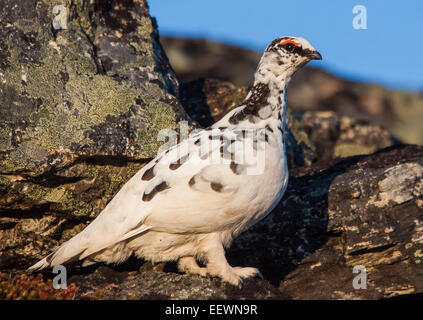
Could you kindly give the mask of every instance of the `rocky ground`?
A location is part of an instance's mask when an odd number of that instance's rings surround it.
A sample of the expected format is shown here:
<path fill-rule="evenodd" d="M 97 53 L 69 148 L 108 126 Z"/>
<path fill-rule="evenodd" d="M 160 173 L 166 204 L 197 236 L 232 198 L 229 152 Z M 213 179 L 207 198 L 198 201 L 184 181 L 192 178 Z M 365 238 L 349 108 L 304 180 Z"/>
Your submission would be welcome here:
<path fill-rule="evenodd" d="M 423 297 L 423 146 L 405 145 L 400 142 L 423 143 L 420 123 L 423 97 L 419 94 L 394 92 L 374 85 L 359 84 L 339 79 L 323 71 L 308 68 L 296 75 L 288 93 L 290 108 L 288 150 L 291 169 L 289 187 L 282 201 L 268 217 L 235 240 L 227 254 L 230 264 L 259 267 L 265 279 L 249 279 L 238 289 L 219 280 L 179 274 L 173 263 L 154 265 L 134 258 L 120 266 L 99 265 L 87 268 L 70 264 L 68 272 L 70 288 L 60 294 L 51 289 L 51 270 L 40 276 L 25 276 L 24 271 L 28 266 L 83 229 L 104 207 L 125 182 L 155 154 L 160 144 L 155 138 L 161 128 L 177 128 L 179 120 L 188 120 L 191 127 L 210 125 L 243 100 L 258 58 L 256 53 L 225 45 L 201 41 L 165 39 L 161 47 L 155 19 L 150 18 L 146 1 L 116 1 L 113 7 L 106 1 L 68 1 L 68 30 L 56 30 L 51 28 L 53 1 L 5 0 L 0 12 L 0 223 L 0 298 L 121 299 L 368 299 Z M 364 266 L 367 273 L 367 289 L 353 289 L 354 266 Z"/>

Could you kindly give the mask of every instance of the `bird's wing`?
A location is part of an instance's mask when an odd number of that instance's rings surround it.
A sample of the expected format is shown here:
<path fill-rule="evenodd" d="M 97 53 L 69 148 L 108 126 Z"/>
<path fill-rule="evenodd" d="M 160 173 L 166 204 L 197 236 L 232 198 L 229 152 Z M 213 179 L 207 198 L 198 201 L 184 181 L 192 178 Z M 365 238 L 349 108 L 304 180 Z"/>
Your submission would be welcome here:
<path fill-rule="evenodd" d="M 223 131 L 212 129 L 191 138 L 188 144 L 190 152 L 180 151 L 179 159 L 181 164 L 173 166 L 165 162 L 159 162 L 153 171 L 154 177 L 151 181 L 151 185 L 144 190 L 145 200 L 151 203 L 150 213 L 146 219 L 146 224 L 154 230 L 170 233 L 204 233 L 227 229 L 228 224 L 236 223 L 248 209 L 253 210 L 250 201 L 256 198 L 257 188 L 251 182 L 254 178 L 254 170 L 249 174 L 248 169 L 254 169 L 259 161 L 264 164 L 264 160 L 257 156 L 260 152 L 259 144 L 255 135 L 244 130 L 235 131 L 228 129 Z M 170 157 L 174 162 L 178 157 L 174 157 L 171 150 Z M 155 193 L 157 186 L 161 186 L 161 191 Z M 149 194 L 154 194 L 153 198 L 149 199 Z"/>

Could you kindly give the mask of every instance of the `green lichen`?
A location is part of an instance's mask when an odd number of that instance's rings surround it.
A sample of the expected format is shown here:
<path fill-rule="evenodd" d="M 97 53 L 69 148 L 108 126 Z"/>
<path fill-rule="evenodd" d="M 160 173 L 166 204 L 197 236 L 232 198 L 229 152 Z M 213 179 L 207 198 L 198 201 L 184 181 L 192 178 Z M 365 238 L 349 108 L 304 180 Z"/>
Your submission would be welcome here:
<path fill-rule="evenodd" d="M 47 202 L 54 202 L 58 203 L 65 198 L 66 190 L 63 186 L 60 187 L 52 189 L 48 192 L 45 194 L 44 199 Z"/>
<path fill-rule="evenodd" d="M 22 21 L 23 20 L 18 20 L 14 22 L 13 25 L 21 30 L 25 33 L 33 32 L 34 33 L 40 33 L 43 31 L 42 27 L 39 22 L 40 21 L 36 21 L 32 23 L 28 23 L 28 20 Z"/>
<path fill-rule="evenodd" d="M 10 132 L 10 130 L 8 130 L 5 128 L 0 126 L 0 152 L 2 151 L 6 151 L 12 148 L 11 140 L 11 137 L 9 136 Z"/>
<path fill-rule="evenodd" d="M 290 110 L 291 109 L 287 109 L 287 122 L 292 133 L 296 139 L 298 144 L 302 142 L 306 145 L 312 148 L 313 145 L 309 139 L 308 136 L 300 124 L 300 123 L 296 117 Z"/>
<path fill-rule="evenodd" d="M 291 132 L 297 146 L 306 146 L 311 150 L 315 151 L 315 147 L 314 145 L 310 140 L 308 136 L 303 127 L 302 127 L 295 114 L 290 111 L 290 109 L 287 109 L 286 119 L 288 128 L 289 128 L 290 132 Z M 311 164 L 311 160 L 304 157 L 302 160 L 306 163 L 305 164 L 309 165 Z M 294 153 L 299 153 L 294 151 Z"/>
<path fill-rule="evenodd" d="M 9 178 L 6 176 L 0 175 L 0 190 L 8 190 L 6 189 L 10 188 L 11 184 L 10 178 Z"/>
<path fill-rule="evenodd" d="M 143 99 L 146 104 L 145 117 L 148 124 L 148 129 L 137 131 L 136 143 L 143 147 L 137 153 L 137 158 L 151 158 L 156 156 L 159 148 L 164 142 L 158 141 L 159 132 L 163 129 L 172 129 L 176 130 L 178 127 L 178 123 L 176 123 L 176 117 L 172 107 L 165 103 L 157 101 L 150 97 L 146 96 Z"/>
<path fill-rule="evenodd" d="M 63 101 L 63 83 L 61 80 L 59 72 L 63 70 L 59 67 L 62 62 L 55 54 L 48 56 L 52 63 L 43 62 L 40 66 L 27 66 L 23 67 L 27 77 L 26 85 L 22 89 L 28 93 L 30 97 L 37 99 L 40 97 L 45 105 L 55 105 Z"/>
<path fill-rule="evenodd" d="M 370 154 L 374 152 L 376 148 L 368 146 L 354 143 L 343 143 L 335 146 L 334 153 L 334 157 L 348 157 L 357 155 L 361 155 Z"/>
<path fill-rule="evenodd" d="M 110 167 L 108 172 L 109 172 L 108 176 L 110 179 L 110 186 L 112 190 L 118 190 L 134 175 L 142 168 L 139 164 L 131 163 L 124 168 L 119 169 Z"/>
<path fill-rule="evenodd" d="M 32 115 L 32 120 L 37 123 L 36 127 L 27 131 L 28 136 L 38 141 L 47 150 L 55 149 L 65 146 L 69 146 L 73 143 L 82 144 L 90 143 L 90 140 L 84 136 L 84 132 L 92 126 L 104 122 L 109 115 L 116 116 L 128 111 L 131 105 L 135 102 L 136 94 L 135 90 L 129 88 L 119 84 L 109 77 L 102 75 L 89 76 L 85 75 L 77 76 L 71 74 L 66 89 L 69 103 L 63 102 L 56 105 L 43 105 L 40 110 Z"/>
<path fill-rule="evenodd" d="M 6 174 L 11 174 L 26 171 L 29 169 L 23 164 L 18 164 L 8 157 L 6 157 L 6 158 L 0 161 L 0 172 Z"/>
<path fill-rule="evenodd" d="M 147 39 L 151 38 L 152 33 L 154 32 L 150 17 L 146 17 L 144 16 L 139 19 L 139 23 L 137 27 L 137 33 L 142 36 L 143 36 L 143 38 Z M 142 41 L 141 43 L 137 42 L 135 43 L 131 43 L 137 50 L 139 52 L 148 52 L 152 53 L 153 51 L 153 46 L 151 41 Z"/>
<path fill-rule="evenodd" d="M 143 164 L 130 162 L 125 165 L 100 165 L 85 163 L 80 163 L 65 170 L 57 173 L 57 178 L 54 177 L 50 178 L 53 182 L 60 177 L 77 178 L 81 178 L 73 182 L 62 184 L 56 187 L 49 187 L 36 182 L 38 178 L 34 177 L 34 182 L 26 180 L 16 180 L 14 176 L 0 176 L 0 193 L 7 193 L 7 202 L 10 209 L 31 210 L 42 205 L 48 205 L 45 210 L 49 210 L 55 213 L 70 213 L 77 216 L 91 216 L 94 211 L 98 213 L 102 210 L 107 203 L 116 193 L 138 170 L 142 168 Z M 84 190 L 93 189 L 96 191 L 91 194 L 88 192 L 83 192 L 81 188 Z M 91 186 L 94 181 L 95 185 Z"/>
<path fill-rule="evenodd" d="M 14 164 L 28 169 L 37 164 L 43 162 L 46 157 L 48 156 L 48 152 L 40 147 L 37 143 L 22 142 L 17 148 L 10 152 L 10 156 L 13 160 Z"/>
<path fill-rule="evenodd" d="M 5 85 L 13 86 L 18 92 L 22 92 L 23 90 L 21 83 L 22 71 L 22 65 L 18 62 L 20 50 L 12 45 L 9 39 L 8 45 L 10 49 L 9 50 L 10 55 L 9 60 L 9 65 L 5 70 L 1 70 L 4 74 Z"/>

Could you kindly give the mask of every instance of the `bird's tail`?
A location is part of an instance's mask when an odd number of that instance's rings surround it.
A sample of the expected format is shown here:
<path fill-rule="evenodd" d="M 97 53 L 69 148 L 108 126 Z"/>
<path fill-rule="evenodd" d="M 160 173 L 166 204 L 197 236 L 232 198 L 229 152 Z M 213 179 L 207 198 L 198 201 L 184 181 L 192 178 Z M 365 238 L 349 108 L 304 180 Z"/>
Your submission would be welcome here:
<path fill-rule="evenodd" d="M 47 256 L 26 270 L 32 272 L 63 264 L 63 263 L 77 260 L 81 260 L 91 256 L 95 255 L 101 251 L 123 241 L 127 240 L 149 230 L 152 227 L 141 224 L 127 232 L 112 234 L 107 234 L 107 236 L 99 236 L 105 233 L 108 229 L 105 225 L 110 221 L 106 220 L 98 220 L 99 216 L 81 232 L 63 244 Z M 114 262 L 112 258 L 108 257 L 107 262 Z"/>
<path fill-rule="evenodd" d="M 34 272 L 39 271 L 46 268 L 51 266 L 51 264 L 47 261 L 48 256 L 39 261 L 35 264 L 30 267 L 25 271 L 29 272 Z"/>
<path fill-rule="evenodd" d="M 80 236 L 76 234 L 76 236 L 72 238 L 63 244 L 47 256 L 38 262 L 27 269 L 27 272 L 32 272 L 39 271 L 46 268 L 55 266 L 60 265 L 66 262 L 76 259 L 85 251 L 86 247 L 81 246 Z"/>

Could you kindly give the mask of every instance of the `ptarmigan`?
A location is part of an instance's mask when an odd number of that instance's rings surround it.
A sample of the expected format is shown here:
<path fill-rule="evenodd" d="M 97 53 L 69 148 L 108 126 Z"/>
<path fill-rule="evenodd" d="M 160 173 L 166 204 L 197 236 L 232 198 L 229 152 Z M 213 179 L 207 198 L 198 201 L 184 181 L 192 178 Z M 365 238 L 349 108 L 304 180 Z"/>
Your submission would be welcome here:
<path fill-rule="evenodd" d="M 285 36 L 273 40 L 263 54 L 256 71 L 253 86 L 242 105 L 234 109 L 211 127 L 196 133 L 160 154 L 131 178 L 108 204 L 98 217 L 81 232 L 66 242 L 46 257 L 27 270 L 33 271 L 75 260 L 85 259 L 84 264 L 98 262 L 121 263 L 133 254 L 153 262 L 166 261 L 178 261 L 178 270 L 189 273 L 216 276 L 234 285 L 240 285 L 243 279 L 260 274 L 258 269 L 250 267 L 231 267 L 226 260 L 224 248 L 229 246 L 233 238 L 266 216 L 276 205 L 284 194 L 288 180 L 288 172 L 284 140 L 286 112 L 286 90 L 291 77 L 298 69 L 313 59 L 321 60 L 321 55 L 303 38 Z M 200 267 L 196 261 L 202 261 L 206 267 Z"/>

